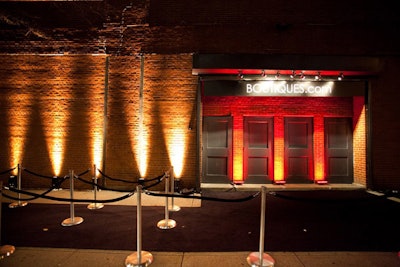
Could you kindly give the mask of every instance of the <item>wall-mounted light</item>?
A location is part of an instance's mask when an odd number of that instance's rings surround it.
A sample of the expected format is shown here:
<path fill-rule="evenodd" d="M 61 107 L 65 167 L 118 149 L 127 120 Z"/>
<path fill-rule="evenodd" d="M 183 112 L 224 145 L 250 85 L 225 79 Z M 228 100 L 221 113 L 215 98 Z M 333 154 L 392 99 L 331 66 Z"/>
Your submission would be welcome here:
<path fill-rule="evenodd" d="M 278 71 L 275 76 L 275 79 L 279 79 L 280 77 L 280 72 Z"/>
<path fill-rule="evenodd" d="M 266 76 L 265 70 L 262 70 L 260 76 L 261 74 L 261 77 L 265 78 Z"/>
<path fill-rule="evenodd" d="M 300 75 L 300 79 L 303 80 L 305 79 L 305 76 L 303 72 L 301 72 Z"/>
<path fill-rule="evenodd" d="M 294 69 L 290 75 L 290 78 L 293 79 L 294 79 L 296 75 L 296 71 L 295 73 Z"/>
<path fill-rule="evenodd" d="M 337 79 L 340 81 L 344 79 L 344 77 L 343 73 L 340 73 Z"/>
<path fill-rule="evenodd" d="M 243 73 L 240 71 L 239 71 L 238 75 L 238 79 L 243 79 L 244 77 Z"/>
<path fill-rule="evenodd" d="M 321 75 L 319 71 L 316 76 L 315 74 L 315 80 L 321 80 Z"/>

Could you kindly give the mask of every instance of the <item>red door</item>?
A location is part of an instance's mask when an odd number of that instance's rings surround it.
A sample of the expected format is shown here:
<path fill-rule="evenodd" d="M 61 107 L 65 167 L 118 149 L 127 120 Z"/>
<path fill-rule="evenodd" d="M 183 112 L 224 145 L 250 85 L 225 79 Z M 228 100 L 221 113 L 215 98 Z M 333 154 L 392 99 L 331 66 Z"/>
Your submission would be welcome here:
<path fill-rule="evenodd" d="M 314 178 L 313 165 L 313 119 L 310 117 L 287 117 L 285 120 L 285 179 L 287 183 L 308 183 L 313 182 Z"/>
<path fill-rule="evenodd" d="M 269 117 L 244 117 L 244 158 L 244 175 L 245 183 L 271 183 L 273 178 L 273 126 L 273 120 Z"/>
<path fill-rule="evenodd" d="M 232 117 L 203 117 L 203 146 L 202 155 L 203 177 L 202 182 L 211 183 L 229 183 L 232 179 Z"/>
<path fill-rule="evenodd" d="M 353 146 L 352 123 L 352 118 L 325 118 L 325 152 L 326 178 L 330 183 L 352 183 L 354 179 L 353 174 Z"/>

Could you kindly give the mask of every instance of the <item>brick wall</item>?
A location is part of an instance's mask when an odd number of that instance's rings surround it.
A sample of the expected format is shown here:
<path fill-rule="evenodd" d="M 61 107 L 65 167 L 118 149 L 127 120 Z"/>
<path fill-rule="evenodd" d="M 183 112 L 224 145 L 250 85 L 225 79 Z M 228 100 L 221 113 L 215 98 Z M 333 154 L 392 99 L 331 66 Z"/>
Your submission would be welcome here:
<path fill-rule="evenodd" d="M 93 144 L 101 141 L 90 140 L 89 136 L 98 135 L 103 130 L 91 124 L 93 120 L 88 114 L 103 114 L 104 104 L 105 55 L 109 56 L 109 90 L 107 128 L 106 162 L 99 165 L 112 175 L 132 178 L 139 176 L 136 147 L 138 126 L 137 104 L 139 81 L 140 53 L 145 53 L 144 108 L 145 133 L 158 149 L 166 152 L 166 142 L 158 126 L 168 124 L 165 113 L 168 107 L 177 106 L 190 110 L 190 123 L 193 128 L 196 80 L 190 73 L 192 53 L 250 53 L 262 54 L 378 56 L 384 63 L 384 69 L 374 77 L 367 77 L 371 85 L 366 120 L 369 127 L 371 144 L 366 145 L 369 152 L 368 169 L 357 175 L 367 172 L 370 177 L 369 186 L 376 188 L 400 188 L 398 154 L 400 150 L 399 125 L 397 117 L 398 87 L 397 74 L 400 64 L 397 58 L 400 39 L 392 37 L 398 35 L 398 16 L 390 5 L 371 4 L 360 8 L 357 1 L 346 6 L 346 11 L 340 4 L 312 1 L 305 7 L 275 1 L 266 3 L 246 3 L 244 12 L 240 1 L 225 3 L 210 1 L 144 1 L 137 0 L 127 3 L 92 3 L 96 6 L 106 4 L 104 20 L 100 27 L 79 28 L 77 23 L 60 28 L 50 24 L 37 28 L 39 24 L 14 24 L 1 28 L 0 50 L 2 62 L 0 69 L 0 124 L 6 126 L 0 133 L 1 166 L 15 166 L 19 160 L 26 167 L 37 166 L 37 170 L 54 174 L 46 138 L 57 135 L 52 126 L 44 125 L 44 117 L 58 117 L 57 111 L 50 111 L 56 107 L 67 112 L 68 122 L 64 129 L 70 137 L 65 141 L 65 161 L 60 172 L 63 176 L 71 167 L 78 172 L 92 166 L 94 157 L 90 151 Z M 155 159 L 160 156 L 150 148 L 155 168 L 147 173 L 149 177 L 171 164 L 169 158 Z M 187 132 L 188 142 L 187 162 L 195 162 L 196 129 Z M 90 18 L 85 12 L 93 9 L 82 9 L 79 3 L 73 3 L 77 12 L 87 24 Z M 60 96 L 46 96 L 48 91 L 68 92 L 72 98 L 64 99 Z M 192 182 L 195 170 L 188 169 L 182 175 Z M 175 100 L 160 89 L 166 88 L 178 96 Z M 28 180 L 28 185 L 37 186 L 48 181 L 39 182 Z M 16 3 L 16 10 L 24 10 L 25 3 Z M 29 137 L 22 146 L 13 141 Z M 160 78 L 161 73 L 173 74 L 167 80 Z M 172 110 L 170 118 L 178 118 L 177 110 Z M 189 94 L 181 95 L 179 88 L 185 88 Z M 150 118 L 152 112 L 159 114 L 158 119 Z M 178 123 L 187 124 L 187 115 Z M 89 13 L 99 19 L 96 7 L 94 13 Z M 67 161 L 72 156 L 78 164 Z M 262 113 L 269 108 L 261 106 Z M 281 118 L 275 116 L 275 125 Z M 10 134 L 15 130 L 20 134 Z M 129 159 L 124 163 L 121 158 Z"/>
<path fill-rule="evenodd" d="M 13 167 L 20 163 L 25 168 L 36 173 L 48 176 L 58 175 L 65 176 L 71 169 L 78 173 L 82 172 L 91 167 L 92 155 L 91 151 L 94 146 L 93 132 L 100 132 L 103 124 L 95 124 L 93 117 L 102 116 L 103 104 L 104 70 L 105 57 L 79 56 L 55 56 L 13 55 L 11 56 L 2 56 L 0 93 L 0 122 L 4 127 L 4 131 L 1 131 L 0 146 L 3 152 L 0 156 L 0 165 L 4 168 Z M 24 172 L 23 186 L 34 187 L 49 186 L 50 182 Z M 60 157 L 59 162 L 55 159 Z"/>
<path fill-rule="evenodd" d="M 102 56 L 22 56 L 2 56 L 1 78 L 0 111 L 1 123 L 6 130 L 1 132 L 0 148 L 6 152 L 0 155 L 0 165 L 4 169 L 14 167 L 18 164 L 35 173 L 48 176 L 58 175 L 63 176 L 74 170 L 76 174 L 82 173 L 94 165 L 111 177 L 135 181 L 141 176 L 151 178 L 162 174 L 173 165 L 171 158 L 181 143 L 185 146 L 182 156 L 184 161 L 180 175 L 184 184 L 194 186 L 196 179 L 196 115 L 195 117 L 197 80 L 191 73 L 191 55 L 144 55 L 143 114 L 139 113 L 140 99 L 141 56 L 115 56 L 108 59 Z M 49 181 L 24 172 L 23 186 L 32 187 L 46 187 L 50 185 Z M 143 176 L 139 171 L 139 160 L 140 148 L 148 152 L 146 160 L 148 166 Z M 143 134 L 147 139 L 146 145 L 139 146 L 139 123 L 142 115 Z M 107 179 L 107 186 L 124 187 L 128 186 Z M 103 142 L 106 137 L 106 147 L 103 155 Z M 76 185 L 76 188 L 87 188 L 87 185 Z M 61 157 L 57 166 L 56 157 Z M 108 83 L 104 82 L 108 73 Z M 105 124 L 107 132 L 103 133 Z M 171 138 L 174 133 L 179 134 Z M 87 177 L 91 177 L 92 171 Z"/>
<path fill-rule="evenodd" d="M 314 146 L 313 150 L 314 156 L 314 172 L 316 181 L 325 177 L 324 170 L 324 117 L 353 117 L 353 98 L 347 98 L 334 97 L 324 98 L 265 97 L 202 97 L 203 111 L 203 116 L 233 116 L 233 145 L 234 165 L 243 166 L 242 152 L 243 148 L 243 116 L 269 116 L 274 118 L 274 144 L 275 180 L 279 180 L 283 179 L 284 145 L 284 117 L 304 116 L 313 117 L 313 138 Z M 365 167 L 366 165 L 365 157 L 366 150 L 365 145 L 361 147 L 357 142 L 357 148 L 355 152 L 356 158 L 354 177 L 357 182 L 366 183 Z M 356 137 L 359 142 L 365 141 L 365 120 L 361 120 L 358 126 Z M 234 168 L 234 179 L 242 180 L 242 168 Z M 363 97 L 357 102 L 354 110 L 363 109 Z"/>
<path fill-rule="evenodd" d="M 196 99 L 197 79 L 191 73 L 191 55 L 150 55 L 144 54 L 142 62 L 140 56 L 120 56 L 110 57 L 109 90 L 109 103 L 106 163 L 105 168 L 111 176 L 135 179 L 139 177 L 152 178 L 162 174 L 174 165 L 169 155 L 173 153 L 174 145 L 183 143 L 185 147 L 183 157 L 184 161 L 181 176 L 183 182 L 193 187 L 196 179 L 196 118 L 193 114 L 196 107 Z M 144 69 L 143 88 L 140 88 L 140 68 Z M 140 173 L 140 162 L 146 166 Z M 143 94 L 142 101 L 140 94 L 141 89 Z M 141 112 L 140 100 L 143 104 Z M 178 136 L 172 136 L 177 132 Z"/>

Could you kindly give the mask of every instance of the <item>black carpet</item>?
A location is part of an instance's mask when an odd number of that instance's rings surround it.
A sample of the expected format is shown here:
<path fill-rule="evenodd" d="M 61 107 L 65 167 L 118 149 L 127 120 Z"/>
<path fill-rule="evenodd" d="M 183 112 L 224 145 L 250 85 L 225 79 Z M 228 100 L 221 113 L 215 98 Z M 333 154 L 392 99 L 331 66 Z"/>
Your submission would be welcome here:
<path fill-rule="evenodd" d="M 319 190 L 321 191 L 273 192 L 267 194 L 265 237 L 265 251 L 400 251 L 400 204 L 383 197 L 372 195 L 362 190 Z M 149 251 L 166 251 L 189 252 L 212 251 L 259 251 L 261 195 L 244 202 L 233 201 L 255 194 L 252 192 L 217 192 L 203 192 L 202 196 L 221 199 L 234 199 L 227 202 L 203 199 L 201 208 L 182 208 L 177 212 L 170 212 L 169 217 L 177 222 L 177 226 L 172 229 L 162 230 L 157 227 L 157 222 L 165 218 L 164 207 L 142 207 L 142 249 Z M 75 217 L 81 217 L 85 220 L 79 225 L 66 227 L 61 225 L 62 221 L 70 217 L 70 204 L 34 204 L 30 203 L 25 207 L 11 209 L 3 203 L 2 212 L 2 243 L 20 247 L 42 247 L 123 250 L 136 250 L 136 206 L 106 205 L 100 210 L 88 210 L 86 204 L 75 204 Z"/>

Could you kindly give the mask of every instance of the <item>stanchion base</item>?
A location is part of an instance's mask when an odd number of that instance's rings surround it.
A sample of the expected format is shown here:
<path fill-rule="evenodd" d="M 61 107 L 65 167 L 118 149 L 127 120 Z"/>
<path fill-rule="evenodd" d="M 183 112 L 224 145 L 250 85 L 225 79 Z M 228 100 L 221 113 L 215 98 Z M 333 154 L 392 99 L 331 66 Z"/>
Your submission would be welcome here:
<path fill-rule="evenodd" d="M 72 218 L 68 218 L 64 220 L 61 224 L 63 226 L 72 226 L 77 225 L 83 222 L 83 218 L 81 217 L 76 217 Z"/>
<path fill-rule="evenodd" d="M 28 203 L 26 202 L 14 202 L 9 204 L 9 208 L 13 208 L 22 207 L 26 206 Z"/>
<path fill-rule="evenodd" d="M 171 229 L 175 227 L 176 225 L 176 221 L 171 219 L 166 219 L 159 221 L 157 225 L 158 228 L 163 229 Z"/>
<path fill-rule="evenodd" d="M 138 253 L 136 252 L 133 253 L 126 257 L 125 264 L 126 267 L 141 266 L 139 267 L 149 266 L 153 261 L 153 255 L 149 252 L 145 251 L 141 251 L 141 259 L 139 263 L 138 257 Z"/>
<path fill-rule="evenodd" d="M 181 209 L 180 206 L 174 205 L 172 206 L 171 206 L 167 209 L 170 211 L 174 211 L 175 212 L 180 210 Z"/>
<path fill-rule="evenodd" d="M 104 204 L 100 203 L 92 203 L 88 205 L 87 208 L 91 210 L 100 209 L 104 207 Z"/>
<path fill-rule="evenodd" d="M 15 252 L 15 247 L 11 245 L 2 245 L 4 246 L 0 246 L 0 259 L 4 258 L 8 256 L 9 256 Z"/>
<path fill-rule="evenodd" d="M 263 256 L 262 260 L 262 264 L 261 266 L 260 259 L 260 253 L 258 252 L 251 252 L 247 258 L 247 262 L 250 266 L 254 267 L 259 266 L 273 267 L 275 263 L 275 260 L 268 254 L 264 253 Z"/>

